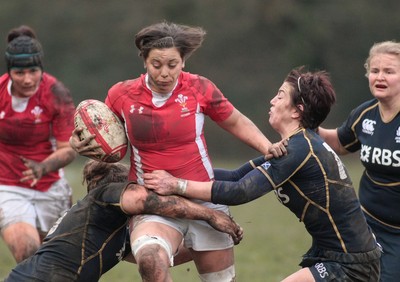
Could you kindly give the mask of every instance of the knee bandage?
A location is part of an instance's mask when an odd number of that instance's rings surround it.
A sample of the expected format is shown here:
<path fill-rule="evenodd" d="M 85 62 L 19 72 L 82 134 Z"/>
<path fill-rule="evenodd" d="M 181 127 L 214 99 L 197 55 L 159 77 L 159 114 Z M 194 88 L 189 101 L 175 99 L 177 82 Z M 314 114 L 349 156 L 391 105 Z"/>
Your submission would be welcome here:
<path fill-rule="evenodd" d="M 202 282 L 232 282 L 236 281 L 235 274 L 235 269 L 233 265 L 223 270 L 217 272 L 207 273 L 201 274 L 199 275 Z"/>
<path fill-rule="evenodd" d="M 136 255 L 139 250 L 144 247 L 148 245 L 151 245 L 156 244 L 160 246 L 165 250 L 170 261 L 171 268 L 174 264 L 173 260 L 172 249 L 169 243 L 164 239 L 160 237 L 155 236 L 143 235 L 135 240 L 131 245 L 132 252 L 136 259 Z"/>

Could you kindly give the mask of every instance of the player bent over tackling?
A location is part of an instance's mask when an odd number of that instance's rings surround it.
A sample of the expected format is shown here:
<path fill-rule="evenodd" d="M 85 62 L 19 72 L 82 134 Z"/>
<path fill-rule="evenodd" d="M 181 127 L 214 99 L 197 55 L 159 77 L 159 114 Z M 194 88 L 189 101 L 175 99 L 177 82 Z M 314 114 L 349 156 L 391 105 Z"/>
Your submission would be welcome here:
<path fill-rule="evenodd" d="M 87 185 L 88 193 L 84 198 L 76 203 L 56 224 L 49 232 L 43 244 L 36 253 L 16 266 L 5 280 L 6 282 L 17 281 L 98 281 L 102 275 L 131 253 L 127 223 L 130 216 L 143 213 L 150 214 L 157 214 L 172 217 L 206 221 L 216 229 L 231 235 L 236 244 L 242 239 L 243 233 L 241 227 L 234 222 L 230 216 L 224 213 L 201 206 L 178 196 L 160 196 L 133 182 L 127 182 L 129 167 L 119 163 L 106 163 L 90 160 L 84 167 L 84 181 Z M 159 271 L 154 271 L 154 277 L 148 277 L 152 281 L 167 281 L 171 277 L 159 277 Z M 160 242 L 161 247 L 168 248 L 168 246 Z"/>

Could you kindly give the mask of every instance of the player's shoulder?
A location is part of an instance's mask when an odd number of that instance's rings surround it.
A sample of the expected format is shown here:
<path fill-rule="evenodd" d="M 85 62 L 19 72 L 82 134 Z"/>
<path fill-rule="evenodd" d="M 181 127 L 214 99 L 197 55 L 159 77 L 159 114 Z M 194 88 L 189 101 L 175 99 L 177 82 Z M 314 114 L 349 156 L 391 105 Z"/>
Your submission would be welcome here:
<path fill-rule="evenodd" d="M 358 115 L 364 113 L 364 112 L 372 110 L 377 109 L 379 101 L 375 98 L 368 100 L 362 103 L 355 108 L 352 112 L 354 114 Z"/>
<path fill-rule="evenodd" d="M 128 183 L 126 182 L 114 182 L 106 184 L 100 185 L 89 191 L 88 196 L 89 196 L 93 199 L 100 202 L 113 203 L 119 203 L 120 197 L 122 193 L 128 185 Z"/>
<path fill-rule="evenodd" d="M 40 87 L 44 89 L 49 91 L 49 93 L 46 91 L 44 92 L 50 94 L 62 95 L 66 94 L 68 95 L 70 94 L 68 89 L 64 86 L 65 85 L 54 76 L 48 73 L 44 72 L 42 76 L 41 85 Z"/>
<path fill-rule="evenodd" d="M 8 73 L 4 73 L 4 74 L 0 76 L 0 85 L 4 83 L 8 83 L 8 82 L 10 79 L 10 77 Z"/>
<path fill-rule="evenodd" d="M 46 72 L 43 72 L 42 79 L 42 83 L 49 85 L 51 85 L 57 82 L 58 82 L 57 78 L 54 76 Z"/>
<path fill-rule="evenodd" d="M 288 139 L 288 146 L 295 146 L 298 144 L 307 142 L 307 140 L 312 132 L 312 129 L 300 128 L 294 132 Z"/>
<path fill-rule="evenodd" d="M 198 74 L 194 74 L 189 72 L 181 72 L 180 79 L 181 80 L 183 84 L 195 85 L 200 84 L 204 85 L 213 84 L 211 80 L 203 76 Z"/>
<path fill-rule="evenodd" d="M 190 89 L 190 93 L 194 95 L 199 95 L 204 98 L 213 94 L 216 90 L 219 91 L 216 85 L 209 79 L 203 76 L 198 74 L 194 74 L 187 72 L 182 72 L 179 79 L 180 83 L 180 84 L 177 88 L 178 92 L 184 89 Z"/>
<path fill-rule="evenodd" d="M 312 145 L 312 141 L 315 137 L 313 133 L 314 132 L 316 136 L 316 133 L 310 129 L 301 128 L 288 138 L 288 142 L 287 149 L 289 151 L 293 154 L 300 155 L 306 155 L 310 152 L 310 148 Z"/>

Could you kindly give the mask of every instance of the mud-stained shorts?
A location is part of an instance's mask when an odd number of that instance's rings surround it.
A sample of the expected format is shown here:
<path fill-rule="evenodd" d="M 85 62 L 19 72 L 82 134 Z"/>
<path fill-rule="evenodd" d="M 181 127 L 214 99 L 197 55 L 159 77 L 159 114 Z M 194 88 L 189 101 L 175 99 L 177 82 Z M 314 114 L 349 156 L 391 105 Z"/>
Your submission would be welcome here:
<path fill-rule="evenodd" d="M 196 251 L 208 251 L 228 249 L 234 246 L 231 236 L 225 233 L 216 230 L 205 221 L 197 220 L 177 219 L 152 215 L 140 215 L 132 217 L 133 228 L 142 222 L 156 222 L 165 224 L 175 229 L 182 234 L 184 241 L 184 245 L 188 248 L 192 248 Z M 229 209 L 227 206 L 219 205 L 212 208 L 217 209 L 229 214 Z"/>
<path fill-rule="evenodd" d="M 316 282 L 337 281 L 353 281 L 374 282 L 379 281 L 380 271 L 380 263 L 381 249 L 377 246 L 374 250 L 363 253 L 346 253 L 330 251 L 331 250 L 312 249 L 306 254 L 304 255 L 300 266 L 309 268 Z"/>
<path fill-rule="evenodd" d="M 0 230 L 8 225 L 13 223 L 24 222 L 30 224 L 46 234 L 59 217 L 64 214 L 64 212 L 70 208 L 71 202 L 72 189 L 71 188 L 65 179 L 60 179 L 52 185 L 48 191 L 42 192 L 31 189 L 23 188 L 15 186 L 4 185 L 0 185 Z"/>

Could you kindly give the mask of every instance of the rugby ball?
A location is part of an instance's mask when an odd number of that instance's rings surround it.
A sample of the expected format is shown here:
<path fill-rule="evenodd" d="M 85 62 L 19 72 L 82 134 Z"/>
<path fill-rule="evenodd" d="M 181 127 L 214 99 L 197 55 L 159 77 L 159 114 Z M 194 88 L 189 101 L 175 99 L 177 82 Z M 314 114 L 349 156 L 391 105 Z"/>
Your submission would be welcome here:
<path fill-rule="evenodd" d="M 80 140 L 83 140 L 93 134 L 97 136 L 88 144 L 93 145 L 100 145 L 100 147 L 94 150 L 97 152 L 96 157 L 90 157 L 100 161 L 111 163 L 117 162 L 123 159 L 127 151 L 128 146 L 128 142 L 123 124 L 119 119 L 109 108 L 106 104 L 100 101 L 92 99 L 88 99 L 81 102 L 77 107 L 74 116 L 75 129 L 79 127 L 83 128 L 79 136 Z"/>

